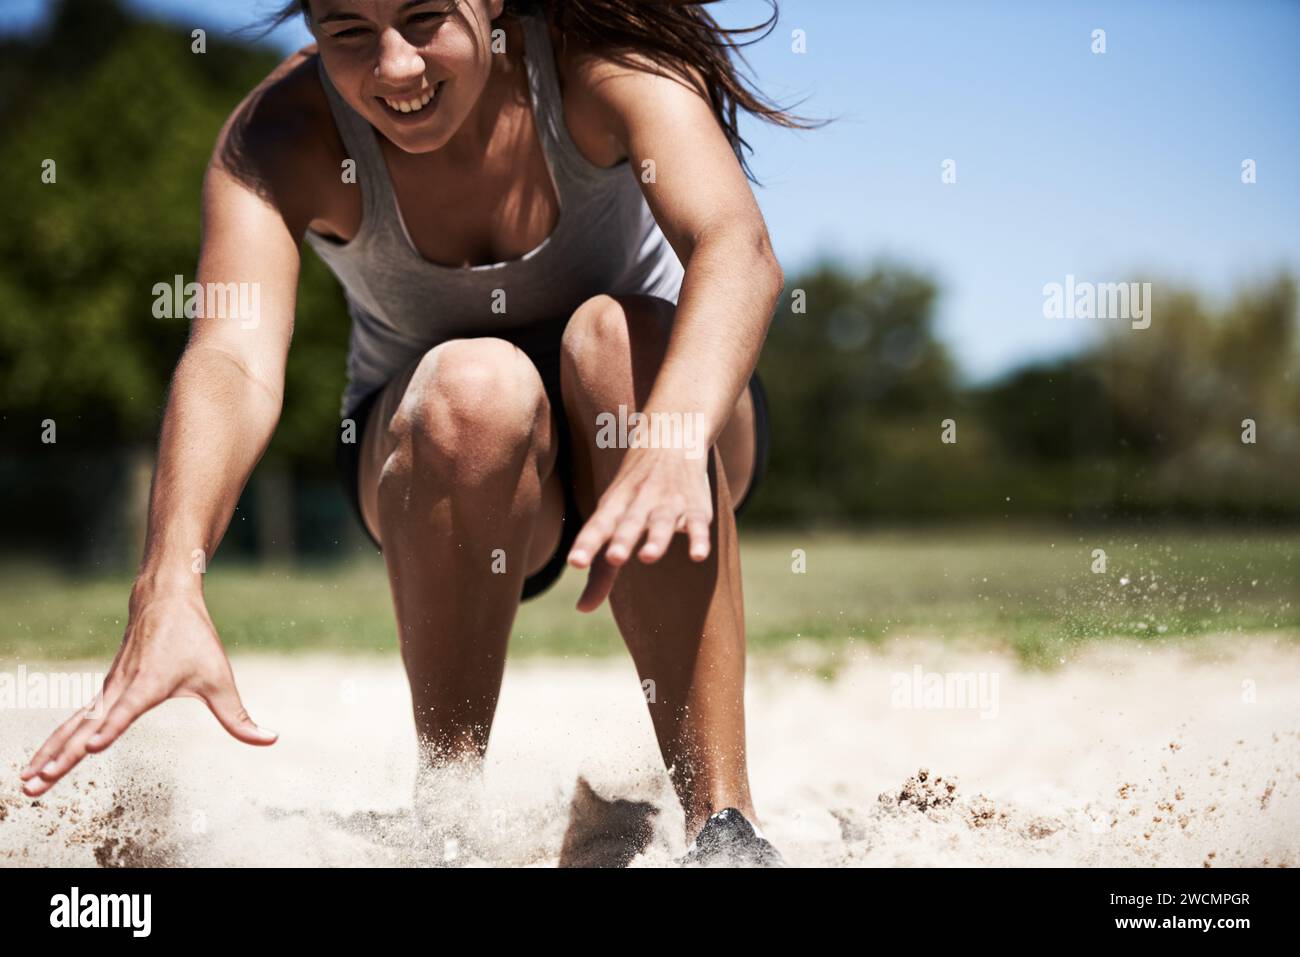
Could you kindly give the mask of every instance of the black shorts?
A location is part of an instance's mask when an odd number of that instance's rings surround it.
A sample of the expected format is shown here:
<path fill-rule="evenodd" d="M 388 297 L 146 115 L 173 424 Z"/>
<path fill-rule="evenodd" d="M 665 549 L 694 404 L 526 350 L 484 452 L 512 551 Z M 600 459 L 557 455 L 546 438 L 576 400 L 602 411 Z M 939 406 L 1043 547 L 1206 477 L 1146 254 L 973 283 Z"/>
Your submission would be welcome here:
<path fill-rule="evenodd" d="M 560 345 L 563 323 L 552 326 L 534 327 L 502 333 L 499 337 L 513 343 L 527 355 L 539 372 L 558 427 L 557 469 L 563 490 L 565 509 L 560 543 L 547 564 L 524 580 L 521 600 L 527 600 L 543 593 L 559 579 L 567 563 L 567 556 L 585 520 L 580 514 L 574 495 L 572 448 L 572 438 L 562 402 L 560 382 Z M 367 395 L 346 416 L 355 422 L 354 443 L 338 442 L 336 461 L 345 495 L 364 531 L 377 548 L 382 548 L 370 534 L 362 516 L 359 498 L 359 469 L 364 430 L 373 407 L 383 390 L 381 386 Z M 749 386 L 755 410 L 755 463 L 753 477 L 744 497 L 734 508 L 738 517 L 751 499 L 767 469 L 770 446 L 770 431 L 767 398 L 759 376 L 755 371 Z"/>

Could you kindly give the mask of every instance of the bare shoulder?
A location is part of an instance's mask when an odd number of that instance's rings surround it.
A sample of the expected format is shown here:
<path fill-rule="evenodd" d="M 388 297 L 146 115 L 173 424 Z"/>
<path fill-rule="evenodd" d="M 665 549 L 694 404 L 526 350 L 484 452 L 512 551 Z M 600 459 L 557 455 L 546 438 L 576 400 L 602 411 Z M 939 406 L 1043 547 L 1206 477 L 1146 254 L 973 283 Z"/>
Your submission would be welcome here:
<path fill-rule="evenodd" d="M 210 166 L 223 171 L 267 201 L 306 223 L 314 217 L 312 197 L 338 180 L 337 171 L 346 153 L 337 131 L 319 75 L 315 46 L 306 47 L 285 59 L 236 107 L 219 133 Z"/>
<path fill-rule="evenodd" d="M 676 110 L 675 102 L 681 97 L 701 98 L 707 103 L 704 81 L 698 71 L 686 64 L 667 66 L 642 53 L 628 52 L 618 56 L 579 43 L 552 26 L 551 33 L 563 90 L 565 119 L 576 145 L 592 162 L 602 166 L 613 165 L 625 158 L 630 126 L 649 113 Z"/>

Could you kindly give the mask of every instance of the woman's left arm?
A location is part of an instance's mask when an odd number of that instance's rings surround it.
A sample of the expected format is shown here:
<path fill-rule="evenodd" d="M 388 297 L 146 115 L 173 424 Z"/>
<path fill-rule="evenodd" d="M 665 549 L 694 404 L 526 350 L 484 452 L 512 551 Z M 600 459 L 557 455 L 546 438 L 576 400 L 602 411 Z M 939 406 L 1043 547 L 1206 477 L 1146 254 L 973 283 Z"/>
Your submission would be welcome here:
<path fill-rule="evenodd" d="M 642 413 L 692 414 L 703 427 L 706 450 L 717 440 L 751 377 L 784 283 L 762 215 L 738 160 L 705 97 L 674 78 L 602 63 L 583 72 L 582 103 L 598 116 L 631 164 L 657 222 L 686 268 L 666 356 Z M 662 557 L 673 535 L 684 531 L 690 538 L 690 556 L 698 562 L 708 557 L 712 512 L 707 473 L 708 456 L 686 457 L 684 450 L 631 449 L 569 554 L 572 565 L 588 568 L 605 547 L 605 560 L 616 567 L 626 562 L 643 535 L 647 540 L 639 555 L 644 562 Z"/>

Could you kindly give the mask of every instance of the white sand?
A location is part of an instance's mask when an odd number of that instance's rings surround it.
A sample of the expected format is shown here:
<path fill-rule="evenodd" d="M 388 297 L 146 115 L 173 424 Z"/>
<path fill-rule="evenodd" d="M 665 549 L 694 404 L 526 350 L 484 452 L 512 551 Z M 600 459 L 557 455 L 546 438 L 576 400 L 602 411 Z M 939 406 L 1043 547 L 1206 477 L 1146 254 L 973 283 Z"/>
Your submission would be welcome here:
<path fill-rule="evenodd" d="M 975 865 L 1128 866 L 1300 865 L 1300 652 L 1262 640 L 1222 639 L 1212 654 L 1098 644 L 1051 674 L 1024 671 L 1009 658 L 914 641 L 840 657 L 834 679 L 816 676 L 821 656 L 811 650 L 751 663 L 748 702 L 751 779 L 764 830 L 792 864 L 891 866 Z M 90 760 L 38 802 L 21 796 L 16 771 L 57 721 L 52 711 L 0 711 L 0 864 L 356 865 L 453 863 L 549 866 L 565 861 L 632 859 L 633 866 L 665 864 L 684 849 L 681 814 L 663 772 L 636 677 L 628 660 L 511 663 L 481 785 L 442 781 L 425 789 L 429 814 L 413 816 L 414 737 L 404 676 L 396 658 L 240 657 L 233 664 L 245 702 L 256 719 L 282 736 L 271 749 L 252 749 L 229 739 L 198 701 L 171 701 L 138 723 L 110 753 Z M 997 674 L 996 716 L 970 709 L 896 708 L 890 678 L 917 665 L 928 671 Z M 906 781 L 923 767 L 931 772 L 898 801 Z M 580 776 L 591 782 L 595 795 L 576 786 Z"/>

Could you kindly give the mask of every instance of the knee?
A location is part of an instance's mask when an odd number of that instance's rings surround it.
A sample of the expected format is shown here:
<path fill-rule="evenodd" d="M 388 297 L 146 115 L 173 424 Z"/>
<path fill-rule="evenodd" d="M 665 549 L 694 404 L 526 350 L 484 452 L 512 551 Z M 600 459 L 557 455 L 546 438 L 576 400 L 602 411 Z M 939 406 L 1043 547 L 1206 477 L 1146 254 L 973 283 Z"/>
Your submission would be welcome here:
<path fill-rule="evenodd" d="M 502 339 L 482 338 L 449 341 L 430 350 L 419 362 L 389 425 L 397 459 L 408 461 L 423 479 L 442 475 L 460 485 L 477 483 L 505 471 L 518 471 L 538 442 L 539 427 L 549 408 L 539 373 L 526 356 Z"/>
<path fill-rule="evenodd" d="M 608 295 L 599 295 L 587 300 L 573 313 L 566 326 L 562 342 L 562 360 L 571 372 L 595 376 L 598 381 L 607 379 L 615 369 L 628 369 L 630 360 L 639 355 L 645 355 L 654 362 L 666 348 L 668 321 L 671 317 L 672 303 L 643 296 L 618 298 Z"/>

